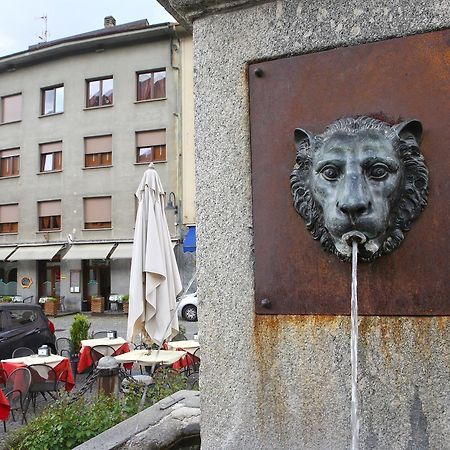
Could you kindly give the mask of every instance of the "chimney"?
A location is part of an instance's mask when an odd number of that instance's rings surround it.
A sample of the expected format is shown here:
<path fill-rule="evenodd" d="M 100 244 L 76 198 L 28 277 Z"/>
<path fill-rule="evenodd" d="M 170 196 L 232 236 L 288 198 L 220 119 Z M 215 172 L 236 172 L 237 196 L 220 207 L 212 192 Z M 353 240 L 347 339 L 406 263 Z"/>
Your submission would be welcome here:
<path fill-rule="evenodd" d="M 114 27 L 116 25 L 116 21 L 114 17 L 112 16 L 106 16 L 104 19 L 104 26 L 105 28 Z"/>

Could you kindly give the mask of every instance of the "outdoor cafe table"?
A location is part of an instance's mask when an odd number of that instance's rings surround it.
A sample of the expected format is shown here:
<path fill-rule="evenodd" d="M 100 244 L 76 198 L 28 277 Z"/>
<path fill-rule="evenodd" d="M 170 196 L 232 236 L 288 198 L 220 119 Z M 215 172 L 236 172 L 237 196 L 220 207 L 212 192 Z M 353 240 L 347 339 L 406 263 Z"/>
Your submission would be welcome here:
<path fill-rule="evenodd" d="M 136 350 L 123 354 L 114 357 L 120 363 L 136 363 L 145 366 L 149 366 L 161 363 L 166 365 L 170 365 L 174 363 L 184 356 L 185 356 L 186 352 L 184 351 L 160 350 L 149 350 L 146 349 L 142 350 Z"/>
<path fill-rule="evenodd" d="M 59 381 L 65 382 L 65 391 L 71 391 L 75 385 L 75 382 L 69 359 L 61 356 L 52 354 L 53 355 L 47 356 L 32 355 L 21 357 L 6 359 L 1 361 L 1 366 L 8 376 L 16 369 L 20 367 L 28 367 L 39 364 L 44 364 L 52 367 L 55 371 L 58 378 L 62 375 L 61 380 Z"/>
<path fill-rule="evenodd" d="M 2 389 L 0 389 L 0 419 L 1 421 L 5 421 L 8 419 L 10 411 L 10 406 L 9 402 L 4 393 Z"/>
<path fill-rule="evenodd" d="M 194 356 L 195 351 L 199 349 L 201 344 L 196 340 L 183 340 L 179 341 L 172 341 L 167 343 L 167 347 L 170 349 L 179 350 L 185 350 L 188 354 L 173 364 L 173 369 L 178 370 L 185 367 L 193 365 L 194 363 L 198 363 L 201 359 L 196 355 Z"/>
<path fill-rule="evenodd" d="M 114 356 L 124 354 L 122 353 L 130 352 L 129 343 L 124 339 L 120 337 L 116 338 L 103 338 L 83 340 L 81 342 L 81 347 L 78 366 L 78 373 L 82 373 L 94 363 L 91 357 L 91 348 L 95 346 L 101 345 L 105 345 L 111 347 L 115 350 Z"/>

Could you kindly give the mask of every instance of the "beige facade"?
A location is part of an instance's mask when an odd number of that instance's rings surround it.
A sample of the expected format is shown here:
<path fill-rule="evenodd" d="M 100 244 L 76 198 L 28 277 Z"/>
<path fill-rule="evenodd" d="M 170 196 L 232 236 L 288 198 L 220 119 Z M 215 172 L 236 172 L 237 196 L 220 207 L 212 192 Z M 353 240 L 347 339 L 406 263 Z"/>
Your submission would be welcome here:
<path fill-rule="evenodd" d="M 0 159 L 5 164 L 14 162 L 7 151 L 12 150 L 19 155 L 20 167 L 18 173 L 4 168 L 0 178 L 0 223 L 2 219 L 2 208 L 7 215 L 18 214 L 17 228 L 0 229 L 0 257 L 1 279 L 17 266 L 17 293 L 25 297 L 33 295 L 35 300 L 48 292 L 51 283 L 53 294 L 64 296 L 72 306 L 92 294 L 127 294 L 130 259 L 125 251 L 116 258 L 113 251 L 118 243 L 131 243 L 133 236 L 136 204 L 134 194 L 140 179 L 148 164 L 148 155 L 153 155 L 156 168 L 174 204 L 183 206 L 176 215 L 173 209 L 167 209 L 168 224 L 174 244 L 180 243 L 186 230 L 183 225 L 195 223 L 193 149 L 192 128 L 192 39 L 179 26 L 165 24 L 153 25 L 133 23 L 133 27 L 120 26 L 59 41 L 0 59 L 0 96 L 3 104 L 0 128 Z M 8 258 L 4 255 L 10 248 L 41 244 L 32 260 L 28 255 L 14 263 L 16 251 Z M 138 90 L 138 74 L 144 74 L 142 79 L 165 76 L 165 92 L 157 90 L 157 83 L 148 83 L 149 93 Z M 81 243 L 88 243 L 85 256 L 80 259 L 64 258 L 70 247 Z M 95 248 L 104 243 L 111 244 L 111 249 L 104 258 L 97 258 Z M 60 244 L 52 265 L 45 252 L 49 244 Z M 99 94 L 99 107 L 89 100 L 90 95 L 103 86 L 104 91 Z M 20 282 L 27 278 L 34 282 L 29 288 Z M 63 87 L 63 103 L 60 90 L 53 98 L 54 89 Z M 49 106 L 52 100 L 55 113 L 47 114 Z M 104 84 L 89 84 L 97 79 Z"/>

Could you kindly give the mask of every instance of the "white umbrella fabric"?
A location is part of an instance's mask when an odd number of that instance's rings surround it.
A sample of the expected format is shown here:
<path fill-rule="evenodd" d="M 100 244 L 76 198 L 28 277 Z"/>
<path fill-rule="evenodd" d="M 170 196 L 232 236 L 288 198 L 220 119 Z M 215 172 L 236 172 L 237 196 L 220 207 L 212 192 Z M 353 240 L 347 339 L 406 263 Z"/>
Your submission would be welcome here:
<path fill-rule="evenodd" d="M 164 340 L 179 334 L 178 319 L 176 313 L 176 296 L 183 290 L 166 220 L 165 211 L 165 192 L 152 162 L 145 172 L 136 193 L 139 202 L 136 220 L 131 265 L 129 296 L 129 307 L 127 339 L 133 343 L 138 333 L 148 334 L 153 341 L 160 345 Z"/>

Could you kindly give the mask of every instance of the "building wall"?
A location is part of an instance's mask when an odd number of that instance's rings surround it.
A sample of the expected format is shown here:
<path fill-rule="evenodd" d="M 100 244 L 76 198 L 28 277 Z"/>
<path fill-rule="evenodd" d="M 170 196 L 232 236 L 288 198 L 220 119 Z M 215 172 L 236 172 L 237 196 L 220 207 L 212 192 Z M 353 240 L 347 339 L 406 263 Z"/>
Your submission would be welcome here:
<path fill-rule="evenodd" d="M 22 91 L 23 113 L 22 122 L 0 126 L 0 148 L 21 147 L 20 177 L 0 180 L 3 196 L 2 202 L 19 202 L 20 223 L 18 236 L 0 235 L 0 243 L 13 242 L 44 242 L 44 233 L 37 232 L 37 202 L 41 200 L 62 199 L 62 232 L 49 233 L 49 241 L 64 241 L 69 233 L 74 234 L 76 239 L 114 239 L 131 237 L 134 224 L 134 191 L 147 165 L 135 165 L 135 131 L 165 128 L 167 140 L 167 163 L 157 163 L 157 170 L 167 191 L 176 190 L 178 176 L 176 171 L 178 144 L 174 121 L 177 105 L 177 86 L 174 73 L 171 69 L 169 40 L 146 44 L 68 57 L 1 75 L 1 95 Z M 83 196 L 112 195 L 112 230 L 83 230 Z M 166 67 L 167 73 L 167 99 L 136 103 L 136 71 Z M 113 134 L 113 168 L 84 169 L 84 136 Z M 86 79 L 114 75 L 114 103 L 112 107 L 85 109 L 85 99 Z M 63 140 L 63 171 L 59 173 L 39 174 L 39 143 Z M 40 117 L 40 88 L 64 82 L 64 114 Z"/>
<path fill-rule="evenodd" d="M 11 244 L 57 242 L 66 243 L 69 233 L 75 241 L 128 240 L 133 239 L 135 214 L 135 191 L 148 164 L 136 164 L 136 131 L 166 129 L 167 162 L 154 163 L 167 193 L 173 192 L 178 202 L 182 204 L 182 185 L 181 158 L 183 142 L 180 137 L 181 93 L 180 60 L 176 61 L 172 49 L 172 38 L 166 37 L 120 47 L 107 47 L 102 51 L 76 54 L 52 59 L 10 72 L 0 73 L 0 97 L 22 92 L 22 120 L 16 123 L 0 124 L 0 150 L 20 147 L 20 177 L 0 179 L 1 204 L 19 203 L 19 234 L 0 234 L 0 245 Z M 83 197 L 112 196 L 112 229 L 92 230 L 84 229 Z M 84 169 L 84 137 L 112 134 L 112 167 Z M 166 99 L 137 102 L 136 72 L 166 68 Z M 86 109 L 86 80 L 113 75 L 114 85 L 113 106 Z M 54 232 L 38 232 L 38 202 L 44 200 L 62 200 L 62 230 Z M 62 172 L 40 174 L 39 144 L 62 140 Z M 41 117 L 41 88 L 64 84 L 64 113 Z M 111 292 L 123 294 L 128 292 L 130 260 L 111 262 Z M 70 293 L 70 270 L 81 269 L 81 261 L 61 261 L 61 294 L 76 304 L 80 303 L 82 293 Z M 32 276 L 34 283 L 30 289 L 18 288 L 18 294 L 25 296 L 32 295 L 38 298 L 36 261 L 18 261 L 18 282 L 22 276 Z M 180 221 L 168 211 L 168 225 L 173 238 L 182 237 Z M 192 62 L 184 71 L 183 76 L 192 78 Z M 192 44 L 186 44 L 188 56 L 192 57 Z M 192 91 L 182 98 L 189 98 L 192 107 Z M 188 152 L 193 154 L 192 143 L 188 143 Z M 187 123 L 193 114 L 189 111 Z M 193 172 L 193 168 L 187 168 L 187 173 Z"/>
<path fill-rule="evenodd" d="M 334 0 L 307 2 L 292 0 L 269 2 L 180 2 L 169 2 L 182 15 L 195 11 L 199 14 L 193 25 L 194 41 L 198 248 L 200 334 L 202 349 L 201 383 L 202 449 L 342 449 L 351 447 L 350 403 L 351 381 L 350 350 L 350 318 L 342 316 L 255 316 L 249 113 L 247 66 L 250 62 L 306 53 L 439 29 L 450 26 L 449 1 L 414 4 L 404 0 L 389 2 L 379 0 L 342 2 Z M 448 381 L 450 366 L 450 325 L 447 317 L 363 317 L 361 323 L 359 388 L 362 402 L 361 431 L 361 449 L 434 449 L 446 447 L 450 441 L 450 392 Z M 256 6 L 245 9 L 226 9 L 231 4 L 250 3 Z"/>

